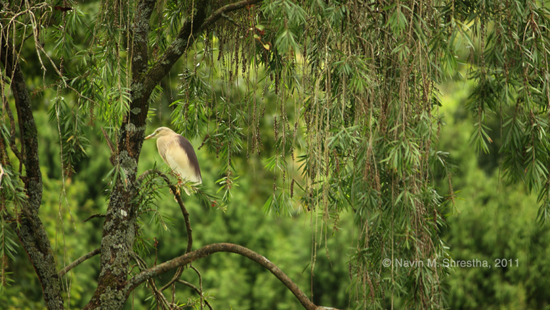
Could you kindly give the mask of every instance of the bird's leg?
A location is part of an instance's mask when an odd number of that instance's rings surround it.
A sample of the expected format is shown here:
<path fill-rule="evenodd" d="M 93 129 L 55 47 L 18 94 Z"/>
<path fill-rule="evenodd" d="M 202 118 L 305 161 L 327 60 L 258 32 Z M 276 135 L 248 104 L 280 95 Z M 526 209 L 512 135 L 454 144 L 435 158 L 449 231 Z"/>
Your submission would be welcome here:
<path fill-rule="evenodd" d="M 171 194 L 174 195 L 180 195 L 180 188 L 178 187 L 176 187 L 176 191 L 175 193 L 171 190 L 173 189 L 169 189 Z M 176 197 L 173 198 L 177 201 Z"/>
<path fill-rule="evenodd" d="M 180 174 L 174 171 L 172 171 L 173 175 L 175 176 L 178 181 L 178 183 L 176 187 L 176 193 L 174 194 L 180 195 L 180 188 L 182 185 L 183 183 Z M 175 197 L 174 198 L 177 202 L 177 199 Z"/>
<path fill-rule="evenodd" d="M 190 191 L 189 190 L 185 185 L 183 180 L 180 174 L 174 171 L 172 171 L 173 175 L 177 178 L 178 182 L 177 186 L 178 192 L 179 195 L 180 193 L 180 188 L 183 187 L 183 188 L 187 194 L 187 195 L 191 195 Z"/>

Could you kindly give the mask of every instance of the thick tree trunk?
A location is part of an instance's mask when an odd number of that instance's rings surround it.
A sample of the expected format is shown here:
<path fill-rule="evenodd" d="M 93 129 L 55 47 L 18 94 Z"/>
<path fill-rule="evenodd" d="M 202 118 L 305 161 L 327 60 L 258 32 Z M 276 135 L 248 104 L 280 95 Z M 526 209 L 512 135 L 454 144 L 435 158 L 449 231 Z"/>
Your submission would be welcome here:
<path fill-rule="evenodd" d="M 145 131 L 148 108 L 148 100 L 154 87 L 144 87 L 146 78 L 145 73 L 148 67 L 148 48 L 149 20 L 154 9 L 156 0 L 143 0 L 138 5 L 133 27 L 134 35 L 134 44 L 132 48 L 132 77 L 130 110 L 123 120 L 120 131 L 115 169 L 120 169 L 124 174 L 118 173 L 118 178 L 112 192 L 103 228 L 103 235 L 101 243 L 101 269 L 98 281 L 98 286 L 90 302 L 86 305 L 85 309 L 121 309 L 126 300 L 124 289 L 126 285 L 130 261 L 130 256 L 133 250 L 136 217 L 135 206 L 132 202 L 137 192 L 137 168 Z"/>

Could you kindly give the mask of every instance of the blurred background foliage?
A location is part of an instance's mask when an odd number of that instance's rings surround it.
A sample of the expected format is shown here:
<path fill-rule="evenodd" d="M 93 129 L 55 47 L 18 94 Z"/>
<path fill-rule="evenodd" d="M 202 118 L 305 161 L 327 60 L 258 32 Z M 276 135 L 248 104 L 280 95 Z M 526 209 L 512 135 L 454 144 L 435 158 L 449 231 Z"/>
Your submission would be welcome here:
<path fill-rule="evenodd" d="M 449 151 L 449 158 L 456 168 L 453 175 L 453 188 L 458 197 L 453 212 L 447 215 L 447 226 L 442 235 L 454 260 L 488 260 L 494 268 L 454 268 L 446 281 L 450 309 L 550 309 L 545 289 L 550 285 L 550 266 L 546 263 L 550 253 L 550 238 L 548 226 L 535 223 L 537 212 L 536 196 L 528 194 L 523 186 L 505 184 L 499 168 L 500 158 L 497 152 L 477 154 L 469 144 L 472 122 L 463 104 L 471 90 L 471 84 L 458 79 L 442 86 L 442 108 L 446 123 L 441 132 L 441 148 Z M 263 205 L 272 192 L 273 175 L 260 168 L 261 163 L 243 157 L 236 159 L 237 170 L 242 172 L 239 186 L 233 190 L 233 198 L 225 212 L 214 207 L 207 208 L 200 205 L 195 197 L 183 197 L 191 215 L 195 248 L 215 242 L 230 242 L 242 245 L 262 254 L 276 264 L 309 294 L 311 283 L 315 303 L 345 308 L 349 305 L 348 294 L 350 279 L 347 265 L 354 232 L 351 213 L 342 213 L 337 230 L 329 226 L 330 236 L 317 252 L 314 276 L 309 271 L 312 249 L 312 234 L 319 233 L 311 223 L 314 219 L 298 207 L 288 217 L 263 212 Z M 63 257 L 62 266 L 97 247 L 100 243 L 102 218 L 90 219 L 80 230 L 74 229 L 92 214 L 106 212 L 107 202 L 104 192 L 108 185 L 103 179 L 110 169 L 109 152 L 100 132 L 87 131 L 91 145 L 86 150 L 87 155 L 75 169 L 75 174 L 66 180 L 67 197 L 60 197 L 62 186 L 57 125 L 47 117 L 47 102 L 37 108 L 35 116 L 40 128 L 40 154 L 45 187 L 42 214 L 58 257 Z M 248 260 L 233 254 L 215 254 L 194 264 L 202 273 L 204 289 L 214 309 L 302 309 L 294 296 L 269 273 Z M 156 203 L 168 225 L 166 230 L 154 224 L 150 216 L 143 217 L 145 240 L 159 263 L 185 252 L 186 248 L 184 222 L 176 203 L 165 187 Z M 0 303 L 11 309 L 40 309 L 44 308 L 40 286 L 23 251 L 18 251 L 15 261 L 10 261 L 8 271 L 12 272 L 13 283 L 0 294 Z M 96 256 L 75 269 L 63 283 L 70 286 L 71 308 L 81 308 L 92 295 L 98 273 Z M 216 155 L 197 150 L 206 188 L 213 188 L 218 163 Z M 158 163 L 160 170 L 167 170 L 157 153 L 155 143 L 145 143 L 140 163 L 141 173 Z M 149 309 L 149 290 L 140 289 L 128 300 L 127 309 Z M 159 101 L 157 115 L 150 130 L 168 121 L 170 111 L 164 98 Z M 192 304 L 196 295 L 187 289 L 179 290 L 175 299 Z M 500 123 L 495 119 L 491 128 L 494 135 L 494 147 L 498 150 Z M 495 259 L 513 259 L 512 267 L 495 268 Z M 196 274 L 187 268 L 182 277 L 198 285 Z M 445 189 L 447 180 L 441 178 L 439 186 Z M 192 142 L 197 149 L 201 141 L 196 140 Z M 162 278 L 167 281 L 173 274 L 166 274 Z M 160 242 L 153 248 L 154 238 Z"/>
<path fill-rule="evenodd" d="M 488 144 L 489 153 L 479 152 L 469 144 L 473 129 L 472 115 L 465 104 L 475 87 L 458 76 L 454 80 L 441 84 L 440 111 L 446 115 L 439 139 L 439 149 L 449 153 L 449 162 L 453 164 L 452 187 L 457 197 L 445 218 L 447 224 L 442 230 L 441 238 L 449 248 L 449 255 L 456 260 L 488 260 L 493 268 L 454 268 L 444 282 L 448 292 L 447 301 L 451 309 L 550 309 L 546 293 L 550 280 L 550 267 L 547 263 L 550 252 L 548 226 L 535 224 L 538 208 L 536 196 L 529 194 L 526 186 L 506 183 L 502 178 L 500 149 L 502 145 L 502 122 L 494 115 L 487 115 L 486 121 L 493 143 Z M 266 160 L 244 152 L 233 158 L 234 169 L 239 175 L 238 187 L 233 188 L 225 209 L 200 205 L 196 197 L 183 197 L 190 214 L 194 235 L 194 248 L 216 242 L 231 242 L 247 247 L 265 256 L 278 266 L 308 294 L 313 293 L 313 303 L 341 308 L 349 308 L 351 286 L 349 262 L 358 232 L 351 213 L 343 211 L 337 221 L 318 226 L 320 214 L 312 214 L 305 205 L 297 203 L 281 214 L 266 212 L 264 205 L 272 195 L 277 173 L 263 169 Z M 44 196 L 41 214 L 61 267 L 100 246 L 102 218 L 94 218 L 82 224 L 91 214 L 106 213 L 109 181 L 106 177 L 113 166 L 109 162 L 110 151 L 99 128 L 102 124 L 95 127 L 83 123 L 82 153 L 77 152 L 71 171 L 63 183 L 57 118 L 52 100 L 57 97 L 53 90 L 43 87 L 54 82 L 52 76 L 47 74 L 42 77 L 32 74 L 40 65 L 31 44 L 25 44 L 21 55 L 27 55 L 22 69 L 34 80 L 28 81 L 36 103 L 34 115 L 39 128 L 41 165 L 44 181 Z M 216 254 L 192 264 L 202 272 L 202 285 L 214 309 L 302 309 L 296 298 L 267 271 L 242 257 L 230 254 Z M 148 265 L 167 260 L 184 253 L 186 245 L 184 222 L 178 207 L 167 188 L 163 188 L 154 202 L 167 226 L 158 225 L 159 216 L 142 215 L 143 228 L 142 238 L 151 254 L 147 260 Z M 10 309 L 44 309 L 40 285 L 24 252 L 19 249 L 14 260 L 7 261 L 11 282 L 0 294 L 0 303 Z M 97 256 L 79 266 L 63 279 L 71 308 L 82 308 L 89 300 L 96 286 L 98 260 Z M 173 78 L 160 86 L 165 90 L 154 99 L 148 132 L 159 126 L 165 126 L 177 118 L 178 106 L 170 106 L 180 91 L 181 80 L 193 76 L 173 70 Z M 198 134 L 178 128 L 191 138 L 199 157 L 205 189 L 214 193 L 217 188 L 214 183 L 225 169 L 220 161 L 220 154 L 208 152 Z M 278 98 L 268 93 L 265 97 L 266 116 L 259 122 L 262 134 L 261 147 L 268 154 L 277 147 L 273 130 Z M 157 165 L 162 171 L 169 171 L 158 156 L 154 142 L 145 142 L 139 165 L 139 173 Z M 126 304 L 126 309 L 148 309 L 153 306 L 149 290 L 142 288 L 135 291 Z M 197 307 L 195 294 L 186 288 L 177 291 L 176 300 Z M 64 101 L 70 105 L 61 105 L 60 117 L 70 117 L 74 96 L 68 94 Z M 231 95 L 225 94 L 235 104 L 248 95 L 241 84 Z M 436 183 L 441 195 L 449 194 L 446 176 L 436 176 Z M 199 285 L 196 274 L 187 268 L 182 278 Z M 513 260 L 512 266 L 495 268 L 495 259 Z M 97 13 L 97 5 L 83 5 L 89 15 Z M 394 308 L 407 308 L 398 297 L 393 302 Z M 182 60 L 194 64 L 198 53 Z M 459 53 L 460 59 L 467 59 L 469 52 L 464 49 Z M 76 28 L 74 37 L 83 36 L 85 30 Z M 291 171 L 297 172 L 299 163 L 293 160 Z M 173 274 L 168 272 L 161 279 L 167 282 Z M 216 83 L 211 86 L 218 93 L 223 91 Z M 386 308 L 392 306 L 389 298 L 383 301 Z M 291 111 L 295 104 L 290 100 L 286 105 Z M 47 73 L 54 71 L 46 61 Z M 260 90 L 256 96 L 265 96 Z M 312 245 L 317 240 L 322 244 Z"/>
<path fill-rule="evenodd" d="M 314 302 L 346 307 L 349 279 L 347 263 L 352 231 L 347 229 L 338 231 L 323 244 L 316 254 L 314 276 L 309 271 L 312 234 L 320 234 L 310 222 L 312 218 L 298 208 L 289 215 L 279 216 L 265 212 L 263 205 L 272 193 L 273 175 L 261 168 L 262 162 L 247 161 L 244 155 L 235 159 L 235 165 L 242 174 L 239 184 L 232 192 L 233 197 L 225 210 L 200 205 L 196 196 L 183 196 L 184 201 L 190 213 L 195 248 L 218 242 L 229 242 L 245 246 L 265 256 L 278 266 L 309 294 L 308 286 L 313 283 Z M 105 176 L 111 168 L 108 146 L 102 141 L 101 132 L 87 131 L 91 145 L 86 149 L 87 157 L 80 161 L 73 175 L 65 180 L 66 197 L 60 196 L 62 186 L 57 123 L 49 120 L 45 108 L 34 113 L 40 129 L 40 147 L 45 188 L 41 213 L 55 249 L 63 260 L 57 263 L 62 266 L 100 246 L 102 218 L 94 218 L 83 224 L 84 220 L 96 213 L 105 213 L 108 201 L 104 193 L 108 185 Z M 268 272 L 253 262 L 234 254 L 219 253 L 192 264 L 202 272 L 203 287 L 214 309 L 301 309 L 300 305 L 290 291 Z M 186 244 L 185 226 L 180 210 L 166 187 L 159 190 L 160 199 L 155 202 L 167 226 L 166 230 L 150 215 L 140 217 L 144 225 L 143 238 L 152 254 L 147 264 L 153 265 L 154 261 L 163 262 L 185 252 Z M 10 261 L 9 270 L 14 281 L 0 296 L 0 303 L 9 305 L 8 309 L 40 309 L 44 307 L 40 286 L 23 251 L 18 251 L 15 261 Z M 83 263 L 62 282 L 70 287 L 71 308 L 81 308 L 88 302 L 96 285 L 98 255 Z M 216 154 L 209 154 L 203 149 L 197 151 L 202 171 L 205 188 L 212 191 L 219 167 Z M 144 146 L 140 162 L 140 173 L 157 165 L 163 171 L 168 171 L 157 152 L 155 143 L 148 141 Z M 129 300 L 127 308 L 146 309 L 150 306 L 149 291 L 141 288 Z M 191 298 L 195 301 L 195 293 L 187 289 L 181 289 L 175 299 L 185 303 Z M 151 130 L 169 121 L 170 110 L 165 110 L 150 126 Z M 198 286 L 197 275 L 187 268 L 182 277 Z M 339 221 L 343 227 L 352 227 L 350 214 L 345 214 Z M 166 282 L 171 278 L 173 272 L 161 276 Z M 193 143 L 196 149 L 201 143 L 196 139 Z M 159 108 L 168 107 L 166 100 Z M 160 242 L 154 248 L 155 238 Z"/>
<path fill-rule="evenodd" d="M 224 242 L 239 244 L 265 256 L 282 270 L 318 304 L 334 305 L 343 308 L 348 304 L 349 274 L 348 263 L 353 230 L 339 230 L 336 226 L 328 228 L 313 224 L 317 215 L 309 216 L 299 204 L 284 214 L 273 213 L 263 206 L 272 194 L 277 173 L 264 169 L 264 159 L 243 152 L 231 160 L 240 177 L 238 185 L 231 190 L 231 200 L 220 209 L 221 199 L 217 200 L 218 204 L 207 207 L 200 204 L 196 196 L 182 196 L 190 215 L 195 249 L 211 243 Z M 36 102 L 34 115 L 39 131 L 39 147 L 44 186 L 43 204 L 40 213 L 57 255 L 60 268 L 98 247 L 101 240 L 103 218 L 94 218 L 84 223 L 93 214 L 105 214 L 108 205 L 109 173 L 113 167 L 109 161 L 110 152 L 100 127 L 110 129 L 98 119 L 95 124 L 81 123 L 80 141 L 84 141 L 78 160 L 71 160 L 72 167 L 63 184 L 57 112 L 59 106 L 60 118 L 75 116 L 75 96 L 69 93 L 61 101 L 69 104 L 55 105 L 60 96 L 53 89 L 43 88 L 44 80 L 36 78 L 27 82 Z M 298 309 L 302 307 L 291 292 L 270 273 L 260 266 L 241 256 L 220 252 L 192 264 L 202 273 L 203 289 L 214 309 Z M 157 215 L 145 214 L 140 218 L 143 229 L 141 238 L 150 254 L 147 262 L 149 266 L 169 260 L 184 253 L 186 246 L 185 224 L 178 206 L 167 188 L 160 188 L 151 208 L 160 210 Z M 11 284 L 4 287 L 0 299 L 0 304 L 7 305 L 7 309 L 41 309 L 45 308 L 40 285 L 23 249 L 18 249 L 14 260 L 6 261 Z M 63 278 L 63 286 L 69 290 L 65 297 L 71 308 L 82 308 L 90 299 L 97 284 L 99 256 L 95 256 L 82 264 Z M 170 124 L 174 114 L 183 113 L 171 105 L 178 94 L 185 76 L 174 70 L 173 75 L 177 77 L 162 85 L 165 90 L 151 105 L 148 133 L 160 126 L 178 127 Z M 217 187 L 215 182 L 227 168 L 220 160 L 221 155 L 200 147 L 204 142 L 188 132 L 198 156 L 202 173 L 204 190 L 222 196 L 225 192 L 216 193 Z M 276 148 L 273 127 L 277 96 L 266 94 L 266 116 L 261 122 L 263 150 L 268 153 Z M 169 168 L 161 161 L 154 140 L 145 142 L 139 162 L 139 174 L 154 167 L 168 174 Z M 126 304 L 126 309 L 148 309 L 156 306 L 147 288 L 135 290 Z M 197 294 L 190 289 L 182 286 L 175 297 L 180 303 L 199 308 Z M 28 56 L 22 67 L 27 76 L 33 76 L 33 69 L 40 66 L 39 60 L 33 57 L 33 44 L 24 44 Z M 242 86 L 234 89 L 230 97 L 238 105 L 246 94 Z M 199 287 L 197 275 L 190 269 L 186 269 L 181 277 Z M 343 214 L 337 223 L 344 227 L 353 227 L 351 214 Z M 312 240 L 316 234 L 316 239 L 326 240 L 312 256 Z M 222 83 L 218 81 L 211 86 L 213 91 L 220 93 Z M 167 282 L 173 275 L 173 271 L 162 276 L 160 283 Z M 46 84 L 53 81 L 56 75 L 45 74 Z M 189 55 L 187 61 L 191 63 L 201 56 Z M 324 238 L 322 229 L 334 237 Z M 294 162 L 291 168 L 297 172 L 298 163 Z M 315 265 L 313 275 L 310 271 L 312 261 Z M 75 130 L 63 128 L 62 132 Z M 72 123 L 61 120 L 61 124 Z M 90 5 L 93 14 L 95 6 Z"/>

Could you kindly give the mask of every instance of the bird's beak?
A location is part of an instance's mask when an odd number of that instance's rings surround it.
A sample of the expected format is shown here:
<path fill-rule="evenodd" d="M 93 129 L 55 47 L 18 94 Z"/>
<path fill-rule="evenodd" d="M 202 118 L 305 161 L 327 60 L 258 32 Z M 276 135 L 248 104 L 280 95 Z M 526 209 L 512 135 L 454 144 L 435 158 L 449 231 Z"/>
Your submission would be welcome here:
<path fill-rule="evenodd" d="M 155 133 L 153 133 L 149 135 L 144 138 L 144 140 L 146 140 L 154 137 L 155 135 Z"/>

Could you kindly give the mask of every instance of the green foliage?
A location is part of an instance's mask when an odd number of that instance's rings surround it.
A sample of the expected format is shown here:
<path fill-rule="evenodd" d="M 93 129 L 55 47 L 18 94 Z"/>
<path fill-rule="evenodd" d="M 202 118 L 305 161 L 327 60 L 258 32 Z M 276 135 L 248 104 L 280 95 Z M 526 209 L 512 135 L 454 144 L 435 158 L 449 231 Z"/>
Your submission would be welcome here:
<path fill-rule="evenodd" d="M 550 145 L 548 141 L 550 96 L 548 64 L 550 15 L 545 3 L 534 1 L 344 1 L 340 2 L 273 0 L 223 13 L 218 21 L 187 40 L 192 44 L 149 94 L 145 92 L 138 67 L 144 62 L 145 80 L 165 52 L 183 45 L 172 45 L 182 26 L 196 17 L 204 2 L 159 2 L 151 13 L 150 26 L 135 22 L 139 1 L 115 2 L 64 3 L 65 9 L 52 2 L 5 5 L 1 21 L 6 46 L 17 46 L 18 58 L 32 94 L 39 133 L 44 192 L 41 211 L 56 256 L 63 265 L 99 246 L 102 233 L 98 218 L 77 231 L 78 220 L 107 210 L 106 198 L 117 190 L 132 188 L 136 175 L 116 157 L 125 156 L 118 148 L 122 132 L 140 132 L 130 121 L 142 112 L 131 104 L 147 95 L 151 125 L 170 125 L 193 141 L 199 154 L 205 183 L 197 195 L 186 197 L 196 233 L 194 248 L 213 242 L 228 241 L 244 244 L 268 255 L 304 287 L 313 282 L 313 302 L 348 308 L 415 308 L 476 307 L 480 305 L 451 289 L 459 298 L 447 303 L 446 283 L 453 283 L 452 269 L 444 266 L 384 267 L 383 260 L 436 261 L 465 254 L 452 248 L 463 246 L 451 233 L 447 247 L 444 233 L 468 226 L 457 220 L 457 227 L 446 228 L 448 216 L 469 208 L 458 203 L 455 188 L 470 196 L 478 192 L 463 185 L 479 172 L 473 163 L 457 160 L 457 153 L 489 162 L 486 171 L 500 167 L 508 188 L 521 181 L 529 192 L 538 192 L 539 211 L 536 216 L 543 223 L 550 217 Z M 167 192 L 165 181 L 153 176 L 143 179 L 132 201 L 139 217 L 134 248 L 149 266 L 184 253 L 182 218 Z M 291 293 L 271 282 L 259 269 L 242 260 L 228 260 L 217 255 L 195 263 L 204 273 L 202 284 L 217 307 L 262 308 L 291 308 L 285 298 Z M 14 235 L 3 223 L 18 221 L 26 202 L 26 173 L 19 161 L 21 120 L 9 116 L 18 104 L 10 93 L 11 77 L 4 73 L 1 81 L 3 101 L 0 160 L 3 168 L 1 221 L 2 283 L 7 285 L 9 261 L 23 266 L 21 253 L 15 251 Z M 441 95 L 445 80 L 459 79 L 464 71 L 471 87 L 453 118 L 453 129 L 462 145 L 448 149 Z M 90 298 L 97 272 L 91 269 L 64 281 L 69 306 L 82 307 Z M 511 296 L 519 296 L 517 307 L 547 306 L 519 287 L 494 298 L 497 303 L 510 303 Z M 150 142 L 144 146 L 139 173 L 155 166 L 155 148 Z M 8 299 L 30 308 L 40 303 L 39 298 L 25 300 L 12 287 L 5 287 Z M 148 63 L 138 58 L 138 34 L 148 29 Z M 175 303 L 198 306 L 191 290 L 177 292 Z M 488 210 L 495 212 L 497 204 L 513 210 L 500 196 L 486 194 Z M 455 232 L 473 240 L 477 252 L 501 240 L 480 241 L 466 231 Z M 207 16 L 229 2 L 211 0 L 205 8 Z M 483 234 L 488 239 L 493 231 L 502 231 L 504 224 L 490 222 Z M 147 290 L 138 290 L 131 301 L 147 304 Z M 512 242 L 490 254 L 504 255 L 517 245 Z M 541 227 L 526 232 L 530 239 L 547 233 Z M 32 278 L 32 269 L 26 266 L 16 277 Z M 492 214 L 488 211 L 471 221 L 479 225 Z M 30 283 L 24 292 L 37 297 L 36 283 Z M 477 182 L 471 183 L 479 191 L 490 191 Z M 522 193 L 513 191 L 513 198 L 519 201 Z M 334 269 L 327 267 L 338 254 Z M 519 274 L 511 283 L 525 281 Z M 546 253 L 533 251 L 537 260 Z M 44 111 L 50 111 L 50 120 L 46 123 Z M 332 289 L 339 292 L 323 300 Z M 470 116 L 474 125 L 463 125 Z M 268 214 L 290 216 L 285 220 Z M 204 206 L 218 207 L 207 213 Z M 517 224 L 527 225 L 524 217 Z"/>
<path fill-rule="evenodd" d="M 78 111 L 79 107 L 75 106 L 71 107 L 65 102 L 63 98 L 53 98 L 53 103 L 50 110 L 50 122 L 57 122 L 59 125 L 58 129 L 62 146 L 62 151 L 61 156 L 63 159 L 63 173 L 69 176 L 74 172 L 74 164 L 87 155 L 86 150 L 89 146 L 89 141 L 86 137 L 85 125 L 85 113 Z"/>
<path fill-rule="evenodd" d="M 455 201 L 458 212 L 447 218 L 447 228 L 443 230 L 442 237 L 450 248 L 449 252 L 454 260 L 474 260 L 487 261 L 491 268 L 475 267 L 453 267 L 446 284 L 449 290 L 449 307 L 454 308 L 521 309 L 544 309 L 549 305 L 541 292 L 547 284 L 548 269 L 545 263 L 548 252 L 549 229 L 547 225 L 535 225 L 534 221 L 537 215 L 535 195 L 529 193 L 528 187 L 508 184 L 502 181 L 498 165 L 494 167 L 495 172 L 486 169 L 491 166 L 489 160 L 497 163 L 502 161 L 503 154 L 497 154 L 492 158 L 475 157 L 475 150 L 468 147 L 466 129 L 472 127 L 467 118 L 460 117 L 464 108 L 458 104 L 470 90 L 470 85 L 461 83 L 445 91 L 449 94 L 454 94 L 453 98 L 444 98 L 449 125 L 441 131 L 441 145 L 452 152 L 449 159 L 458 167 L 453 178 L 454 189 L 460 198 Z M 495 136 L 493 143 L 497 149 L 507 142 L 507 133 L 503 132 L 503 137 Z M 493 132 L 499 132 L 500 122 L 492 122 L 491 127 Z M 459 92 L 456 88 L 463 88 L 465 92 Z"/>

